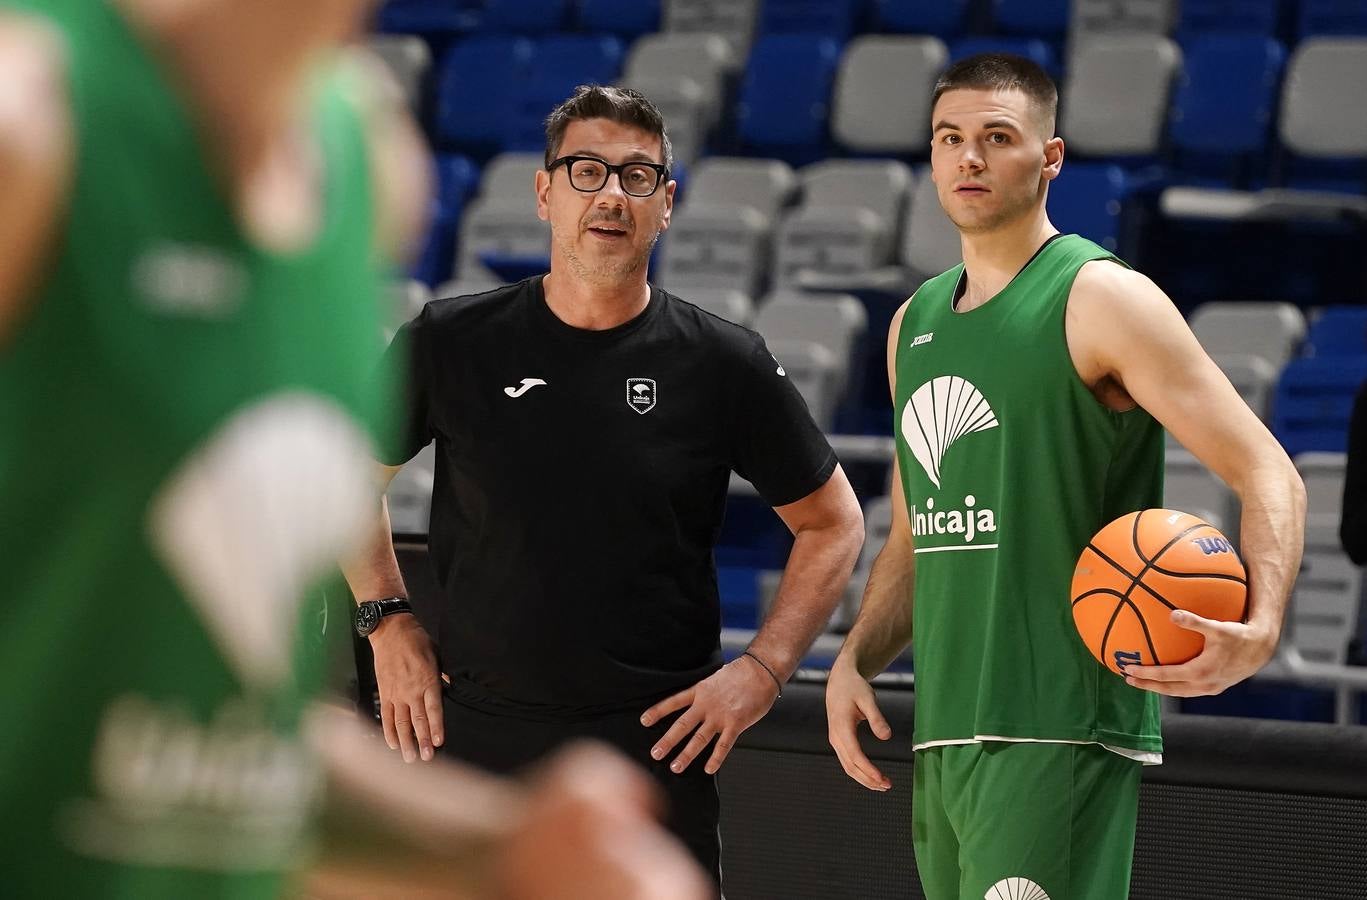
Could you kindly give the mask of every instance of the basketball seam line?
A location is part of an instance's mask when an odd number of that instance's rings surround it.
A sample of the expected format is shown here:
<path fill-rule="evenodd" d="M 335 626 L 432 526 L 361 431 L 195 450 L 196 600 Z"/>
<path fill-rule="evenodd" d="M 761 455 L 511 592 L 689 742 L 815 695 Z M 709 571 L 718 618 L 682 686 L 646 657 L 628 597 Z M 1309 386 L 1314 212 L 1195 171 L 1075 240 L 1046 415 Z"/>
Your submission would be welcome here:
<path fill-rule="evenodd" d="M 1135 604 L 1127 595 L 1122 595 L 1102 636 L 1101 651 L 1103 661 L 1106 656 L 1108 642 L 1115 622 L 1122 608 L 1128 606 L 1135 615 L 1143 632 L 1146 644 L 1155 663 L 1161 665 L 1145 619 Z"/>
<path fill-rule="evenodd" d="M 1169 577 L 1178 578 L 1209 578 L 1233 581 L 1242 584 L 1247 585 L 1246 579 L 1238 576 L 1220 573 L 1186 573 L 1170 571 L 1156 565 L 1153 565 L 1152 570 L 1158 573 Z"/>
<path fill-rule="evenodd" d="M 1176 611 L 1177 607 L 1152 588 L 1138 580 L 1139 576 L 1135 576 L 1121 565 L 1109 557 L 1089 542 L 1087 549 L 1091 550 L 1098 556 L 1132 581 L 1131 589 L 1137 585 L 1159 602 L 1171 609 Z M 1119 596 L 1128 600 L 1129 590 Z"/>
<path fill-rule="evenodd" d="M 1138 539 L 1138 526 L 1144 511 L 1140 511 L 1135 518 L 1132 540 L 1135 551 L 1140 558 L 1145 560 L 1145 567 L 1134 579 L 1130 589 L 1125 592 L 1127 599 L 1134 587 L 1142 584 L 1142 580 L 1145 574 L 1152 569 L 1160 558 L 1170 549 L 1189 534 L 1208 524 L 1203 522 L 1198 525 L 1190 526 L 1170 539 L 1154 556 L 1152 560 L 1145 559 Z M 1156 596 L 1172 609 L 1174 606 L 1145 585 L 1144 587 Z"/>

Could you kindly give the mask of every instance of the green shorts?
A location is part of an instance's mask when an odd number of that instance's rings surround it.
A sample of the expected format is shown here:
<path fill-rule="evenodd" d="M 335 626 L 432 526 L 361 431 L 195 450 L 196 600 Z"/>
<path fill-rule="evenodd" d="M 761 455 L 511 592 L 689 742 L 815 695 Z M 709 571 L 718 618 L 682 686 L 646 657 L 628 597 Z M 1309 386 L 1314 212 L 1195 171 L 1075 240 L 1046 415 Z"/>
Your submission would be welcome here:
<path fill-rule="evenodd" d="M 989 742 L 931 747 L 914 754 L 913 829 L 916 863 L 927 900 L 1126 900 L 1128 896 L 1137 818 L 1141 764 L 1093 744 Z"/>

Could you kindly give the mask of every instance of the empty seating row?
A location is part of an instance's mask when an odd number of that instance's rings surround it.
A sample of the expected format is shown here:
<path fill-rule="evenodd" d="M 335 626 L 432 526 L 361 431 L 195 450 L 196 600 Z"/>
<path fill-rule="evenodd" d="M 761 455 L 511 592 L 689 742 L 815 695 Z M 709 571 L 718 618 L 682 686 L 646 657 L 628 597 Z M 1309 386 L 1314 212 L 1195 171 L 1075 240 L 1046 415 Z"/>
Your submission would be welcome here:
<path fill-rule="evenodd" d="M 1217 32 L 1294 37 L 1321 34 L 1367 34 L 1367 10 L 1354 0 L 1180 0 L 994 0 L 990 4 L 951 0 L 933 4 L 916 0 L 681 0 L 391 0 L 380 13 L 379 25 L 385 31 L 409 31 L 441 36 L 473 31 L 535 33 L 572 29 L 630 37 L 656 30 L 720 33 L 742 48 L 757 34 L 805 32 L 845 37 L 862 31 L 927 34 L 950 38 L 970 32 L 1029 36 L 1058 42 L 1068 34 L 1131 32 L 1187 34 Z"/>

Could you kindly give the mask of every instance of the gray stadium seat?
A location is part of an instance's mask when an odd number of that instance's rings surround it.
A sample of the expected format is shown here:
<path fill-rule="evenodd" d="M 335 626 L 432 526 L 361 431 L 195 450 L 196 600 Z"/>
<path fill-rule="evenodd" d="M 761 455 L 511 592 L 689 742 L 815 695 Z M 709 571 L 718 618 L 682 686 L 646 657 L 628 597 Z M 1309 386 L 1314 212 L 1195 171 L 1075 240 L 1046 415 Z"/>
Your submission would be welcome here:
<path fill-rule="evenodd" d="M 1307 452 L 1296 455 L 1295 464 L 1303 479 L 1307 495 L 1307 548 L 1319 545 L 1324 549 L 1342 552 L 1338 531 L 1342 510 L 1342 501 L 1346 464 L 1346 454 L 1333 452 Z"/>
<path fill-rule="evenodd" d="M 1216 302 L 1200 305 L 1192 314 L 1189 321 L 1194 334 L 1211 357 L 1238 354 L 1252 355 L 1267 361 L 1277 373 L 1295 355 L 1306 334 L 1305 319 L 1298 307 L 1288 303 L 1256 302 Z"/>
<path fill-rule="evenodd" d="M 795 284 L 805 277 L 857 276 L 881 267 L 888 262 L 889 235 L 883 221 L 871 210 L 861 207 L 816 207 L 804 206 L 784 219 L 777 232 L 774 242 L 774 277 L 777 284 Z"/>
<path fill-rule="evenodd" d="M 838 405 L 848 384 L 852 359 L 867 328 L 867 316 L 863 305 L 854 297 L 847 294 L 821 294 L 790 291 L 775 291 L 762 302 L 755 323 L 755 329 L 770 342 L 778 340 L 809 341 L 823 345 L 833 353 L 836 365 L 835 400 Z"/>
<path fill-rule="evenodd" d="M 1271 399 L 1279 370 L 1268 360 L 1254 354 L 1222 354 L 1213 358 L 1246 404 L 1263 422 L 1271 422 Z"/>
<path fill-rule="evenodd" d="M 771 229 L 765 216 L 749 206 L 703 206 L 690 202 L 675 210 L 669 229 L 663 237 L 659 260 L 658 282 L 665 288 L 682 296 L 694 288 L 735 289 L 754 297 L 768 270 Z"/>
<path fill-rule="evenodd" d="M 640 81 L 663 82 L 688 79 L 694 82 L 702 92 L 701 99 L 705 115 L 704 124 L 709 129 L 719 121 L 729 79 L 737 73 L 740 61 L 731 45 L 719 35 L 704 32 L 692 33 L 662 32 L 643 36 L 632 45 L 624 69 L 623 82 L 637 88 Z M 667 128 L 673 137 L 675 123 L 666 115 Z M 655 94 L 644 91 L 654 100 L 659 104 Z"/>
<path fill-rule="evenodd" d="M 732 157 L 708 157 L 698 162 L 691 176 L 685 204 L 711 207 L 728 206 L 749 206 L 765 217 L 768 226 L 772 227 L 780 210 L 792 200 L 797 190 L 797 178 L 792 168 L 781 160 Z"/>
<path fill-rule="evenodd" d="M 918 285 L 926 279 L 949 269 L 962 261 L 962 252 L 959 234 L 941 206 L 935 186 L 927 169 L 918 174 L 907 209 L 902 235 L 901 260 L 912 272 L 914 284 Z"/>
<path fill-rule="evenodd" d="M 664 0 L 662 13 L 663 31 L 673 33 L 711 32 L 726 38 L 738 56 L 743 57 L 748 50 L 754 32 L 760 0 Z"/>
<path fill-rule="evenodd" d="M 755 312 L 753 302 L 749 296 L 742 291 L 730 289 L 695 288 L 691 287 L 678 294 L 682 299 L 691 303 L 712 314 L 731 322 L 748 327 L 753 323 Z"/>
<path fill-rule="evenodd" d="M 1073 0 L 1071 22 L 1074 39 L 1099 33 L 1144 33 L 1165 35 L 1171 32 L 1177 13 L 1177 0 Z"/>
<path fill-rule="evenodd" d="M 794 384 L 805 401 L 814 421 L 824 432 L 831 429 L 838 400 L 839 385 L 842 375 L 836 354 L 828 347 L 811 340 L 777 338 L 766 341 L 766 345 L 785 374 Z"/>
<path fill-rule="evenodd" d="M 1309 38 L 1298 45 L 1289 63 L 1283 85 L 1279 130 L 1282 143 L 1295 153 L 1315 157 L 1367 157 L 1367 102 L 1362 91 L 1367 84 L 1367 37 L 1347 38 Z"/>
<path fill-rule="evenodd" d="M 1367 157 L 1367 95 L 1361 88 L 1367 81 L 1367 37 L 1322 37 L 1304 39 L 1293 52 L 1283 80 L 1279 121 L 1280 143 L 1292 151 L 1306 157 Z M 1337 222 L 1367 219 L 1367 198 L 1356 193 L 1288 188 L 1267 188 L 1257 191 L 1174 187 L 1163 190 L 1159 209 L 1169 217 L 1231 221 L 1322 221 Z"/>
<path fill-rule="evenodd" d="M 535 173 L 544 167 L 544 157 L 542 153 L 504 153 L 496 156 L 488 162 L 481 177 L 479 195 L 481 199 L 495 201 L 502 205 L 524 205 L 534 216 L 536 210 Z"/>
<path fill-rule="evenodd" d="M 490 256 L 531 260 L 550 258 L 550 225 L 536 217 L 534 207 L 530 212 L 524 204 L 511 204 L 480 198 L 471 204 L 462 219 L 458 244 L 457 276 L 462 279 L 473 278 L 485 281 L 499 281 L 498 276 L 486 268 L 480 258 Z"/>
<path fill-rule="evenodd" d="M 1236 501 L 1233 492 L 1190 453 L 1181 449 L 1168 449 L 1165 454 L 1165 482 L 1164 503 L 1165 507 L 1189 513 L 1203 519 L 1222 531 L 1233 542 L 1238 543 Z"/>
<path fill-rule="evenodd" d="M 1307 546 L 1300 573 L 1295 585 L 1288 615 L 1290 622 L 1288 639 L 1311 662 L 1342 664 L 1346 661 L 1348 644 L 1356 632 L 1362 586 L 1362 570 L 1351 562 L 1345 554 Z"/>
<path fill-rule="evenodd" d="M 392 532 L 399 534 L 427 534 L 429 525 L 435 466 L 435 443 L 430 443 L 400 469 L 391 482 L 386 494 Z"/>
<path fill-rule="evenodd" d="M 689 76 L 637 74 L 624 77 L 620 84 L 641 92 L 659 109 L 665 121 L 675 163 L 690 164 L 703 151 L 717 105 L 695 79 Z"/>
<path fill-rule="evenodd" d="M 802 207 L 863 207 L 875 213 L 892 236 L 898 228 L 913 180 L 910 168 L 900 161 L 867 159 L 831 159 L 806 166 L 798 172 L 802 188 Z"/>
<path fill-rule="evenodd" d="M 366 42 L 368 48 L 383 62 L 403 91 L 409 107 L 415 114 L 421 112 L 423 83 L 431 66 L 431 55 L 427 44 L 420 38 L 410 35 L 372 35 Z"/>
<path fill-rule="evenodd" d="M 906 164 L 892 160 L 848 160 L 836 159 L 810 164 L 798 173 L 803 186 L 801 205 L 783 221 L 775 241 L 775 277 L 778 284 L 799 286 L 809 290 L 846 290 L 864 288 L 900 293 L 908 289 L 905 272 L 893 259 L 913 177 Z"/>
<path fill-rule="evenodd" d="M 1162 35 L 1092 35 L 1075 43 L 1062 93 L 1060 131 L 1069 149 L 1084 156 L 1143 156 L 1158 153 L 1168 112 L 1169 90 L 1181 63 L 1181 53 L 1176 44 Z"/>
<path fill-rule="evenodd" d="M 837 141 L 853 152 L 929 154 L 930 137 L 930 98 L 935 80 L 948 63 L 948 53 L 944 43 L 935 37 L 870 35 L 857 38 L 849 44 L 841 61 L 834 91 L 831 130 Z"/>
<path fill-rule="evenodd" d="M 1341 511 L 1346 453 L 1309 452 L 1298 455 L 1294 462 L 1304 481 L 1307 495 L 1305 546 L 1301 569 L 1294 587 L 1288 617 L 1287 639 L 1308 661 L 1340 665 L 1346 663 L 1348 645 L 1357 632 L 1363 594 L 1363 572 L 1343 552 L 1338 534 Z M 1337 697 L 1337 722 L 1352 721 L 1356 718 L 1350 707 L 1351 693 L 1341 689 Z"/>

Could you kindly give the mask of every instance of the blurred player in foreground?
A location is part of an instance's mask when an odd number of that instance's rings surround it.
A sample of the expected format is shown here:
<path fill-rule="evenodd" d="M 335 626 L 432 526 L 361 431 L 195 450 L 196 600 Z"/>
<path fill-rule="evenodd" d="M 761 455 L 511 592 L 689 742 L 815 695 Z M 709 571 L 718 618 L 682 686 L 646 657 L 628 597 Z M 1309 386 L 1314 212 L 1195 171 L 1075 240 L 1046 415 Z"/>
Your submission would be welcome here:
<path fill-rule="evenodd" d="M 303 715 L 320 679 L 319 655 L 299 627 L 303 595 L 358 538 L 374 499 L 368 461 L 385 430 L 371 374 L 378 350 L 380 268 L 417 228 L 427 182 L 417 135 L 362 61 L 339 47 L 357 34 L 370 3 L 361 0 L 4 0 L 0 5 L 0 522 L 7 584 L 0 649 L 1 856 L 7 897 L 272 897 L 287 889 L 289 873 L 325 856 L 305 891 L 322 896 L 699 897 L 700 876 L 651 821 L 653 802 L 644 781 L 603 750 L 572 750 L 526 788 L 448 767 L 395 776 L 380 741 L 340 714 Z M 304 735 L 325 755 L 331 828 L 315 841 L 311 825 L 323 780 Z"/>

